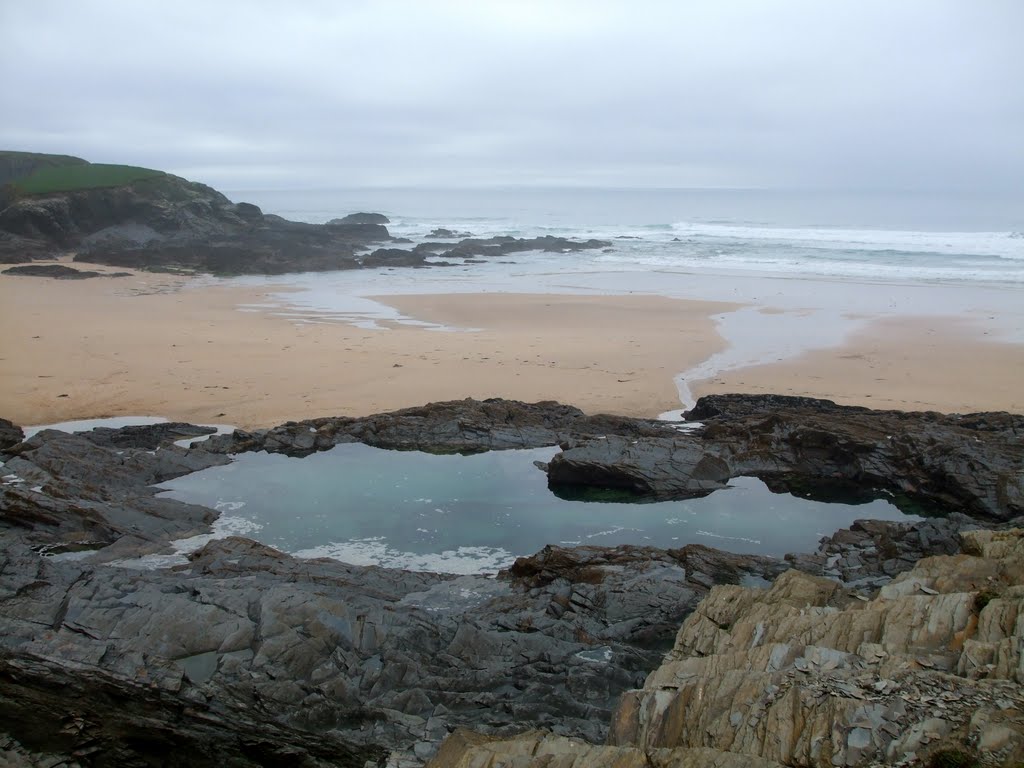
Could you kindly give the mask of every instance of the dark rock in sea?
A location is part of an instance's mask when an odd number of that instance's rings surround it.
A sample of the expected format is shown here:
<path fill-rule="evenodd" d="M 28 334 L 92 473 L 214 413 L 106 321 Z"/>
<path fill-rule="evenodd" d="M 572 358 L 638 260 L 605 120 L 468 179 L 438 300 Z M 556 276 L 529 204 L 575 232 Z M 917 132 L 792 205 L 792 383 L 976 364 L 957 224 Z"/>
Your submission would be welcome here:
<path fill-rule="evenodd" d="M 458 238 L 466 238 L 471 237 L 471 234 L 467 232 L 459 232 L 444 228 L 436 228 L 429 233 L 429 237 L 445 238 L 449 239 Z"/>
<path fill-rule="evenodd" d="M 391 248 L 382 248 L 360 258 L 361 266 L 366 267 L 417 267 L 426 265 L 426 259 L 422 254 L 407 250 Z"/>
<path fill-rule="evenodd" d="M 391 222 L 385 215 L 378 213 L 359 212 L 347 215 L 341 218 L 336 218 L 327 222 L 327 226 L 372 224 L 375 225 L 386 225 Z"/>
<path fill-rule="evenodd" d="M 608 241 L 592 239 L 582 241 L 547 235 L 533 238 L 516 238 L 508 236 L 495 236 L 487 239 L 471 238 L 464 239 L 453 246 L 433 243 L 424 243 L 417 247 L 424 249 L 437 250 L 437 245 L 447 249 L 441 254 L 447 258 L 469 258 L 479 256 L 500 256 L 518 252 L 539 251 L 561 253 L 610 247 L 612 244 Z"/>
<path fill-rule="evenodd" d="M 48 277 L 59 279 L 84 279 L 98 277 L 120 277 L 131 276 L 131 273 L 121 272 L 107 273 L 92 271 L 80 270 L 60 264 L 50 264 L 40 265 L 30 264 L 13 267 L 3 270 L 2 274 Z"/>

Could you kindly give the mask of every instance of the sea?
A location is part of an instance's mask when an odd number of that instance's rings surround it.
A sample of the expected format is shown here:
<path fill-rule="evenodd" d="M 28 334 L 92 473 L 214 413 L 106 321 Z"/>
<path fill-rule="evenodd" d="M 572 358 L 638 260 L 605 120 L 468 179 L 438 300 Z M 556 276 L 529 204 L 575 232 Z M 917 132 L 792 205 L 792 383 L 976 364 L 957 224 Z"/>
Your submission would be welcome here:
<path fill-rule="evenodd" d="M 251 311 L 273 311 L 301 322 L 344 322 L 379 329 L 383 320 L 457 332 L 407 317 L 372 297 L 414 293 L 650 294 L 685 299 L 733 302 L 741 307 L 713 318 L 729 347 L 692 370 L 677 372 L 681 411 L 693 403 L 688 384 L 732 369 L 788 359 L 811 350 L 837 346 L 875 319 L 890 317 L 943 317 L 964 323 L 981 338 L 1024 343 L 1024 199 L 1019 195 L 863 191 L 528 188 L 502 189 L 373 189 L 229 191 L 232 200 L 251 202 L 288 219 L 319 223 L 357 211 L 384 213 L 391 234 L 416 243 L 431 240 L 431 230 L 444 228 L 475 237 L 548 235 L 609 241 L 609 247 L 570 253 L 525 252 L 481 263 L 429 269 L 384 269 L 237 278 L 236 282 L 288 287 L 273 296 L 274 306 L 248 306 Z"/>

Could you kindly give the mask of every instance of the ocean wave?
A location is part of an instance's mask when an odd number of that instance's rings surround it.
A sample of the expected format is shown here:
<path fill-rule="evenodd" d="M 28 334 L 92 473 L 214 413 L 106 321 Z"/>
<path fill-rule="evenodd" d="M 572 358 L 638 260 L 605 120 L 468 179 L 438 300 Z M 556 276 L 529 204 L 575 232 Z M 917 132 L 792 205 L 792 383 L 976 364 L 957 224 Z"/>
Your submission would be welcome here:
<path fill-rule="evenodd" d="M 1015 232 L 947 232 L 834 228 L 793 228 L 684 222 L 673 224 L 675 235 L 701 241 L 721 241 L 753 244 L 762 243 L 848 251 L 878 251 L 995 256 L 1024 261 L 1024 246 Z"/>

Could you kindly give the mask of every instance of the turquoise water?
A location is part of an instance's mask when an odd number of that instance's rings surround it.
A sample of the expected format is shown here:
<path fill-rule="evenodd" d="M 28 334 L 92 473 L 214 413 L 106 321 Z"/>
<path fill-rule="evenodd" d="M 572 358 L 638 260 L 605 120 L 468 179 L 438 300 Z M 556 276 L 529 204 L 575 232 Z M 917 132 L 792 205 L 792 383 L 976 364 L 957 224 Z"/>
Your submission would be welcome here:
<path fill-rule="evenodd" d="M 738 477 L 728 488 L 701 499 L 652 503 L 605 503 L 565 500 L 548 490 L 546 476 L 533 462 L 550 460 L 557 448 L 489 452 L 468 456 L 391 451 L 348 443 L 301 459 L 266 453 L 240 454 L 231 465 L 201 471 L 160 485 L 173 498 L 220 508 L 224 530 L 241 530 L 257 540 L 302 557 L 330 557 L 351 563 L 459 573 L 492 572 L 509 565 L 516 556 L 532 554 L 547 545 L 605 545 L 632 544 L 673 548 L 696 542 L 736 552 L 781 556 L 787 552 L 815 550 L 819 539 L 859 518 L 909 519 L 884 499 L 857 505 L 815 502 L 769 491 L 758 479 Z"/>

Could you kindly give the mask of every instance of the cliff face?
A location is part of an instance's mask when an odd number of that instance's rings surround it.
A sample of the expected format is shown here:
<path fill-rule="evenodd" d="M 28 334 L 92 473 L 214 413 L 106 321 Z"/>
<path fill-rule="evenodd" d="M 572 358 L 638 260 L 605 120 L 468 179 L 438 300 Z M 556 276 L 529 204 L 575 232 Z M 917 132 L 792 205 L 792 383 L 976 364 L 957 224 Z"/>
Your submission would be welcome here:
<path fill-rule="evenodd" d="M 927 558 L 883 588 L 872 601 L 855 597 L 837 582 L 791 571 L 779 577 L 769 590 L 717 585 L 681 627 L 672 650 L 641 689 L 625 693 L 613 719 L 607 746 L 598 747 L 536 731 L 503 741 L 459 733 L 450 739 L 431 764 L 435 768 L 502 765 L 627 766 L 732 766 L 1017 765 L 1024 755 L 1024 529 L 970 532 L 961 533 L 965 554 Z"/>

